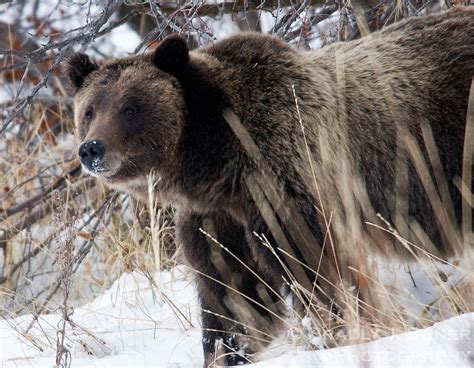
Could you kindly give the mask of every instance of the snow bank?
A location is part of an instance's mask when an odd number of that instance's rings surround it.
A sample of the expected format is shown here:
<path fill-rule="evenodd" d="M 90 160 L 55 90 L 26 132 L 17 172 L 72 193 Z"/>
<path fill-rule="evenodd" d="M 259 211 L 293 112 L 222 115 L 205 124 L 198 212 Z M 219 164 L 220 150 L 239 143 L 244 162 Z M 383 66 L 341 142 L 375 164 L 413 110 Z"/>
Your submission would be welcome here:
<path fill-rule="evenodd" d="M 369 343 L 313 352 L 307 351 L 300 351 L 292 352 L 276 358 L 263 361 L 252 366 L 261 368 L 266 367 L 300 367 L 315 366 L 319 368 L 354 367 L 443 367 L 474 367 L 474 312 L 453 318 L 436 324 L 429 328 L 383 338 Z"/>
<path fill-rule="evenodd" d="M 67 331 L 67 346 L 72 352 L 72 367 L 200 367 L 203 363 L 198 309 L 195 290 L 183 267 L 169 272 L 163 272 L 156 275 L 154 281 L 136 273 L 126 274 L 119 278 L 107 292 L 92 302 L 75 310 L 71 318 L 77 326 Z M 450 319 L 426 329 L 384 338 L 365 344 L 318 351 L 302 351 L 294 347 L 287 347 L 286 354 L 272 358 L 272 350 L 266 353 L 267 359 L 254 365 L 256 367 L 301 367 L 306 366 L 333 367 L 471 367 L 474 363 L 474 312 Z M 29 333 L 29 340 L 14 330 L 24 331 L 32 319 L 31 315 L 0 321 L 0 339 L 2 367 L 26 366 L 43 367 L 54 367 L 55 355 L 54 339 L 60 317 L 59 313 L 42 316 Z M 44 349 L 41 353 L 32 345 L 31 340 Z"/>
<path fill-rule="evenodd" d="M 126 274 L 119 278 L 106 293 L 93 301 L 75 310 L 71 318 L 78 327 L 74 329 L 69 328 L 66 334 L 68 338 L 66 343 L 72 354 L 72 367 L 116 367 L 203 366 L 203 355 L 201 349 L 201 338 L 195 292 L 190 280 L 186 278 L 182 270 L 178 268 L 172 272 L 163 272 L 155 277 L 158 287 L 153 287 L 150 281 L 145 277 L 136 273 Z M 9 320 L 0 321 L 0 358 L 3 367 L 29 366 L 40 367 L 53 367 L 55 360 L 55 350 L 54 339 L 60 316 L 59 314 L 44 315 L 30 332 L 31 338 L 44 349 L 42 354 L 28 340 L 15 331 L 13 327 L 20 331 L 24 330 L 32 320 L 32 316 L 28 315 Z"/>

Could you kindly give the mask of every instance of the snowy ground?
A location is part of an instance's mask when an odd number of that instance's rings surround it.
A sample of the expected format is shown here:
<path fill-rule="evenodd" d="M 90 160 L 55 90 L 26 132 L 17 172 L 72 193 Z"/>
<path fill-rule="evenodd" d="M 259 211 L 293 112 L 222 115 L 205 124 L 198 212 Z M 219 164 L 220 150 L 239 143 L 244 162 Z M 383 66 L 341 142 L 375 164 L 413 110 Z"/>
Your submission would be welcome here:
<path fill-rule="evenodd" d="M 261 367 L 299 367 L 314 366 L 319 368 L 332 367 L 414 367 L 474 367 L 474 312 L 447 320 L 425 329 L 384 338 L 365 344 L 348 346 L 339 348 L 316 351 L 305 351 L 291 352 L 279 357 L 261 362 L 254 366 Z"/>
<path fill-rule="evenodd" d="M 182 267 L 170 272 L 163 272 L 155 277 L 156 284 L 153 288 L 148 278 L 136 273 L 126 274 L 119 278 L 107 292 L 94 301 L 75 310 L 72 319 L 78 326 L 73 330 L 69 329 L 67 344 L 72 352 L 72 367 L 198 367 L 203 365 L 198 317 L 194 288 Z M 450 319 L 425 329 L 385 338 L 367 344 L 317 351 L 304 351 L 293 346 L 276 349 L 279 353 L 286 350 L 283 355 L 273 357 L 271 352 L 267 353 L 268 358 L 255 366 L 262 367 L 301 367 L 306 366 L 329 367 L 474 367 L 474 312 Z M 60 319 L 59 314 L 43 315 L 26 338 L 15 332 L 24 330 L 33 319 L 29 314 L 15 319 L 0 321 L 1 367 L 29 366 L 36 367 L 54 367 L 55 355 L 54 339 Z M 43 348 L 43 352 L 39 352 L 30 341 Z"/>
<path fill-rule="evenodd" d="M 72 353 L 73 366 L 121 367 L 188 366 L 202 366 L 203 359 L 201 349 L 196 300 L 192 284 L 177 270 L 173 272 L 163 272 L 156 279 L 163 294 L 159 295 L 146 277 L 135 273 L 125 274 L 115 282 L 109 290 L 97 299 L 75 310 L 71 318 L 80 328 L 68 332 L 69 339 L 68 344 Z M 60 315 L 43 315 L 38 325 L 29 332 L 44 349 L 42 353 L 14 330 L 11 326 L 16 326 L 20 330 L 24 329 L 32 319 L 31 314 L 8 321 L 1 321 L 1 359 L 4 367 L 25 366 L 53 366 L 55 359 L 55 347 L 50 344 L 47 336 L 55 336 Z"/>

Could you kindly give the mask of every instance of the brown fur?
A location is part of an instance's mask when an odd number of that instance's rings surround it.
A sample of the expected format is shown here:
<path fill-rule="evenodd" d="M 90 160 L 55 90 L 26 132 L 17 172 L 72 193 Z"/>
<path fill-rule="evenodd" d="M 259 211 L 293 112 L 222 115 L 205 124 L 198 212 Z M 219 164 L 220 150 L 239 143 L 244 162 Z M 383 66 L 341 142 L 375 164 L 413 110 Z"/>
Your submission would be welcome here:
<path fill-rule="evenodd" d="M 428 239 L 444 255 L 455 247 L 460 235 L 443 230 L 413 163 L 404 138 L 413 136 L 426 160 L 429 152 L 423 140 L 423 127 L 429 127 L 436 143 L 453 210 L 443 219 L 457 225 L 461 222 L 461 197 L 453 182 L 461 172 L 468 93 L 474 70 L 474 9 L 462 9 L 421 18 L 412 18 L 356 41 L 336 44 L 314 52 L 300 53 L 275 38 L 256 34 L 240 34 L 188 54 L 182 39 L 169 37 L 151 54 L 109 61 L 97 66 L 80 55 L 71 59 L 68 72 L 77 89 L 74 113 L 80 141 L 99 140 L 105 143 L 105 155 L 99 166 L 88 170 L 112 186 L 146 200 L 147 174 L 153 169 L 158 177 L 157 196 L 177 209 L 177 233 L 188 262 L 197 272 L 197 282 L 203 313 L 203 343 L 207 364 L 213 360 L 216 340 L 222 339 L 231 350 L 242 348 L 246 340 L 240 336 L 251 335 L 268 340 L 283 311 L 279 296 L 285 271 L 272 253 L 254 234 L 264 235 L 271 244 L 286 249 L 313 269 L 317 268 L 326 229 L 325 219 L 333 211 L 335 233 L 351 224 L 351 216 L 377 223 L 376 212 L 398 228 L 404 238 L 420 243 Z M 312 274 L 298 268 L 298 264 L 280 254 L 300 284 L 311 287 Z M 322 288 L 317 294 L 322 302 L 330 304 L 336 293 L 329 284 L 321 277 L 317 282 Z M 334 282 L 333 254 L 326 248 L 321 274 Z M 201 232 L 200 227 L 208 232 L 244 263 L 239 262 Z M 412 230 L 413 221 L 427 234 L 423 239 Z M 245 359 L 237 354 L 228 354 L 226 364 Z M 352 188 L 357 184 L 366 189 L 357 195 Z M 377 234 L 360 224 L 359 230 Z M 89 120 L 84 117 L 87 110 L 93 111 Z M 384 237 L 382 248 L 392 242 Z M 246 266 L 258 273 L 258 277 L 249 272 Z M 264 286 L 259 276 L 274 290 Z M 314 186 L 313 170 L 319 187 Z"/>

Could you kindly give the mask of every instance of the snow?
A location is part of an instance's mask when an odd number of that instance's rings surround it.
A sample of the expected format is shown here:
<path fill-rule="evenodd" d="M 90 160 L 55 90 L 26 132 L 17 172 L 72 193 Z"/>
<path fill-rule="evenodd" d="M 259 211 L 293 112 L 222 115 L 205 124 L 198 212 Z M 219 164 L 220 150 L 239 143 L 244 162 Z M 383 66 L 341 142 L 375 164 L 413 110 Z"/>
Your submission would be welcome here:
<path fill-rule="evenodd" d="M 66 344 L 72 355 L 73 367 L 199 367 L 203 365 L 203 355 L 201 349 L 201 334 L 199 324 L 199 310 L 191 277 L 185 267 L 181 266 L 169 271 L 157 273 L 152 280 L 136 272 L 122 275 L 106 292 L 92 302 L 74 310 L 71 319 L 77 325 L 75 329 L 68 328 Z M 384 338 L 365 344 L 315 351 L 305 351 L 289 344 L 282 349 L 277 347 L 265 353 L 265 360 L 255 364 L 255 367 L 298 367 L 307 366 L 330 367 L 386 367 L 471 367 L 474 362 L 474 312 L 452 318 L 424 329 Z M 56 351 L 54 341 L 61 318 L 59 312 L 41 316 L 38 323 L 29 331 L 28 340 L 16 331 L 24 331 L 32 319 L 31 315 L 0 321 L 0 339 L 2 367 L 49 367 L 54 365 Z M 30 343 L 32 339 L 44 349 L 42 353 Z M 302 326 L 310 326 L 309 320 L 303 319 Z"/>
<path fill-rule="evenodd" d="M 431 327 L 424 329 L 384 338 L 368 343 L 318 351 L 314 352 L 306 351 L 292 352 L 279 357 L 255 364 L 255 367 L 292 367 L 315 366 L 319 368 L 332 367 L 411 367 L 472 367 L 474 362 L 474 313 L 463 315 L 438 323 Z"/>
<path fill-rule="evenodd" d="M 83 367 L 88 366 L 105 367 L 202 366 L 203 358 L 195 293 L 190 279 L 186 277 L 182 268 L 178 268 L 170 272 L 163 272 L 157 275 L 154 280 L 159 286 L 160 293 L 146 277 L 137 273 L 125 274 L 117 280 L 104 294 L 93 301 L 75 310 L 71 318 L 76 325 L 81 327 L 73 330 L 69 328 L 66 334 L 68 336 L 67 345 L 71 352 L 74 367 Z M 17 333 L 12 326 L 20 331 L 25 329 L 32 319 L 31 314 L 0 322 L 0 339 L 2 367 L 31 366 L 40 367 L 53 366 L 55 359 L 55 345 L 47 340 L 55 337 L 60 320 L 60 313 L 41 316 L 39 323 L 28 333 L 45 349 L 42 354 L 24 338 Z"/>

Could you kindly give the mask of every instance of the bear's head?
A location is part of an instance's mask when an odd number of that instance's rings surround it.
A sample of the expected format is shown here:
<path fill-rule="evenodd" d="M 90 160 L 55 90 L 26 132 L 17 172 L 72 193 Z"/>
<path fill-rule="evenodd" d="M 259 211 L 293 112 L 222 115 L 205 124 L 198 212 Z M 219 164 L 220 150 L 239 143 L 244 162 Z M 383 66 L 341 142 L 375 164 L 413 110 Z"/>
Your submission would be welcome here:
<path fill-rule="evenodd" d="M 75 54 L 68 60 L 66 72 L 75 90 L 75 111 L 74 116 L 78 141 L 78 153 L 83 169 L 87 172 L 113 185 L 121 185 L 142 177 L 154 169 L 158 171 L 171 163 L 176 152 L 185 116 L 185 105 L 182 88 L 179 82 L 180 75 L 189 63 L 189 52 L 185 40 L 178 36 L 170 36 L 161 43 L 154 52 L 144 55 L 108 61 L 101 64 L 93 63 L 86 54 Z"/>

